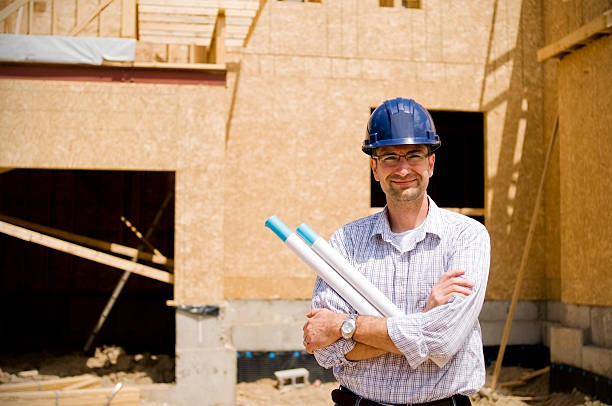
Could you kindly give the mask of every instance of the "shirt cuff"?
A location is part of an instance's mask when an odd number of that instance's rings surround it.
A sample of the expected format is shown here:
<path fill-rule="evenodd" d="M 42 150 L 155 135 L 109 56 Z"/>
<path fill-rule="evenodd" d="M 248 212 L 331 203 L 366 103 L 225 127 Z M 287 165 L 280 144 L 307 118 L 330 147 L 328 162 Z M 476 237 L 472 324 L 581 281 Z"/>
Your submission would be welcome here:
<path fill-rule="evenodd" d="M 389 336 L 395 345 L 402 353 L 408 362 L 411 368 L 416 368 L 421 364 L 428 359 L 429 353 L 422 331 L 423 315 L 417 313 L 412 315 L 391 317 L 387 318 L 387 329 Z"/>
<path fill-rule="evenodd" d="M 315 351 L 314 355 L 318 363 L 322 366 L 326 368 L 334 367 L 342 365 L 352 365 L 355 361 L 350 361 L 345 358 L 345 355 L 355 347 L 356 343 L 354 340 L 340 339 L 329 346 Z"/>

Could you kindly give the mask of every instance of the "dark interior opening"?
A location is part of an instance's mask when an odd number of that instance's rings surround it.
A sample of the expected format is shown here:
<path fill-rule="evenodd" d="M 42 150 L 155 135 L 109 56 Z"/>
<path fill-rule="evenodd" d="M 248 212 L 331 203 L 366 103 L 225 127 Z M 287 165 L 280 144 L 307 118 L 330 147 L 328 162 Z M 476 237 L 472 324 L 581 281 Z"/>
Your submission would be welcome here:
<path fill-rule="evenodd" d="M 144 236 L 166 199 L 167 204 L 149 238 L 150 243 L 169 259 L 174 257 L 174 193 L 175 176 L 172 172 L 59 170 L 14 169 L 0 174 L 0 214 L 87 237 L 135 248 L 142 242 L 120 219 L 124 215 Z M 0 345 L 4 353 L 51 352 L 82 350 L 124 271 L 50 248 L 0 233 L 0 305 L 4 309 L 0 314 Z M 90 348 L 104 345 L 119 345 L 128 353 L 150 353 L 175 355 L 175 311 L 165 303 L 173 297 L 173 285 L 132 273 Z M 167 267 L 140 260 L 145 265 L 171 272 Z M 143 251 L 152 252 L 146 246 Z"/>

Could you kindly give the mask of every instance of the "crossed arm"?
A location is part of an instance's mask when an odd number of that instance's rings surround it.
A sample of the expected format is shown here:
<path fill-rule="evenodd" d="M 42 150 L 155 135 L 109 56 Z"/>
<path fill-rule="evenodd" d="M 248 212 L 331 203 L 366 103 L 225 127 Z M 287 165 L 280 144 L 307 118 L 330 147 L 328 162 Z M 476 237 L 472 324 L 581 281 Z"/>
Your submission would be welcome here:
<path fill-rule="evenodd" d="M 387 329 L 387 319 L 382 317 L 366 316 L 359 316 L 356 321 L 356 327 L 353 339 L 357 344 L 345 356 L 347 360 L 354 361 L 367 359 L 379 356 L 389 352 L 399 354 L 401 353 L 389 336 Z M 327 309 L 314 309 L 307 315 L 308 319 L 303 327 L 305 348 L 310 354 L 318 349 L 326 347 L 341 338 L 340 327 L 348 315 L 331 311 Z M 460 270 L 453 270 L 444 274 L 433 287 L 423 311 L 424 313 L 438 306 L 445 304 L 453 297 L 467 297 L 475 283 L 461 277 L 466 271 Z"/>

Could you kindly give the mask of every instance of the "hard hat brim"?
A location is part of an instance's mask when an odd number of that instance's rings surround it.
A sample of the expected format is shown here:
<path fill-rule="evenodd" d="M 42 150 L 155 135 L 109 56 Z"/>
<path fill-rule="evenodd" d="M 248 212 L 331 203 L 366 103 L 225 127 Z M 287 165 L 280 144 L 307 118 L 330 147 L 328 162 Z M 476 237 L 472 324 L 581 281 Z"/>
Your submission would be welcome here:
<path fill-rule="evenodd" d="M 441 144 L 441 140 L 433 140 L 430 138 L 419 137 L 417 138 L 408 138 L 390 139 L 380 140 L 373 143 L 369 144 L 364 141 L 362 148 L 363 152 L 371 156 L 373 150 L 377 148 L 388 146 L 405 145 L 426 145 L 430 146 L 432 152 L 439 148 Z"/>

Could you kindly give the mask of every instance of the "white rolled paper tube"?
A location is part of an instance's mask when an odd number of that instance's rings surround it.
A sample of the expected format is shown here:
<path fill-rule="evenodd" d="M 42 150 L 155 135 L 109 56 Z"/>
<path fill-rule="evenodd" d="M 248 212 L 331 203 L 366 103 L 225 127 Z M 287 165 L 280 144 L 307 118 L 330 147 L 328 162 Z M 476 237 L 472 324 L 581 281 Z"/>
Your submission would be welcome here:
<path fill-rule="evenodd" d="M 361 315 L 381 316 L 382 314 L 371 304 L 354 288 L 346 281 L 327 263 L 308 246 L 298 235 L 294 233 L 275 215 L 267 219 L 265 225 L 269 228 L 293 251 L 308 265 L 330 286 Z"/>
<path fill-rule="evenodd" d="M 361 273 L 354 267 L 324 239 L 318 235 L 315 231 L 305 224 L 301 224 L 297 229 L 297 233 L 311 246 L 314 251 L 330 265 L 334 268 L 341 277 L 348 282 L 385 317 L 399 316 L 404 314 L 396 305 L 379 290 Z"/>

